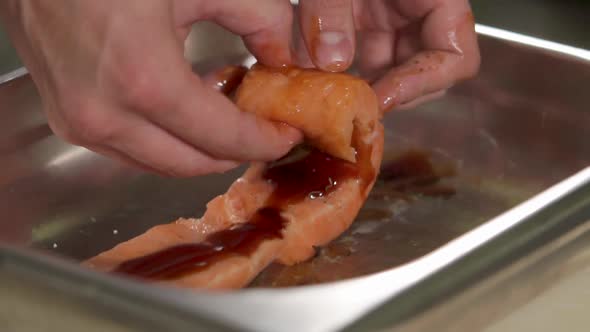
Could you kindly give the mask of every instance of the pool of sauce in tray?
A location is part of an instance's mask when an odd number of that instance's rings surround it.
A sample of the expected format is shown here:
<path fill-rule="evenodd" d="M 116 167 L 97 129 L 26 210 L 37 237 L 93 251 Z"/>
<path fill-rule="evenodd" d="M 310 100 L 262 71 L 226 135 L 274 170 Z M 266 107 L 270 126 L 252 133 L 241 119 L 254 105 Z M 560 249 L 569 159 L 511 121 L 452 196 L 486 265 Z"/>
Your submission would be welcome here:
<path fill-rule="evenodd" d="M 440 197 L 449 197 L 455 194 L 455 189 L 438 183 L 442 178 L 455 175 L 456 170 L 452 167 L 435 167 L 428 155 L 424 151 L 414 150 L 409 150 L 391 162 L 384 164 L 381 169 L 380 180 L 386 183 L 389 188 L 397 193 L 410 195 L 417 194 L 425 196 Z"/>
<path fill-rule="evenodd" d="M 457 214 L 439 215 L 439 200 L 448 200 L 444 206 L 462 213 L 474 200 L 453 199 L 457 193 L 476 199 L 484 199 L 478 191 L 472 192 L 453 181 L 452 177 L 457 173 L 455 162 L 446 158 L 438 158 L 431 152 L 418 149 L 400 151 L 383 162 L 378 180 L 364 206 L 351 227 L 338 238 L 317 249 L 316 254 L 312 259 L 290 266 L 274 263 L 261 272 L 248 287 L 289 287 L 324 283 L 362 276 L 382 271 L 408 262 L 426 253 L 457 235 L 455 226 Z M 396 211 L 394 206 L 403 207 Z"/>
<path fill-rule="evenodd" d="M 213 234 L 201 243 L 178 245 L 141 257 L 124 262 L 117 267 L 114 272 L 151 280 L 168 280 L 198 271 L 229 255 L 250 255 L 263 240 L 282 238 L 282 231 L 287 221 L 280 215 L 284 208 L 290 204 L 296 203 L 307 198 L 317 199 L 331 192 L 343 181 L 360 175 L 359 167 L 355 164 L 332 157 L 315 149 L 298 148 L 282 159 L 268 165 L 262 174 L 263 178 L 275 185 L 275 189 L 263 208 L 259 209 L 247 222 L 235 225 L 228 229 Z"/>

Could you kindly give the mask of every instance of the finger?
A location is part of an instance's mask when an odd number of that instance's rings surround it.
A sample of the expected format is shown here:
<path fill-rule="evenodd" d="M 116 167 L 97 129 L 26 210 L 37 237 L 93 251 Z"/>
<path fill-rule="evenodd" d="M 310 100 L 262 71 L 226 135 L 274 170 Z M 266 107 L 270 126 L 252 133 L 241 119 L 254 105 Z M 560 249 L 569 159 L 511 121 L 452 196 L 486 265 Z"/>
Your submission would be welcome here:
<path fill-rule="evenodd" d="M 303 38 L 307 47 L 311 59 L 315 66 L 323 70 L 337 72 L 346 70 L 351 64 L 354 58 L 355 42 L 355 32 L 352 3 L 352 0 L 300 0 L 299 4 L 301 29 L 303 33 Z"/>
<path fill-rule="evenodd" d="M 358 40 L 359 45 L 358 52 L 358 66 L 360 74 L 369 81 L 372 82 L 385 73 L 394 63 L 394 40 L 395 36 L 393 32 L 369 31 L 365 32 L 360 32 Z"/>
<path fill-rule="evenodd" d="M 154 81 L 161 84 L 149 89 L 163 92 L 170 97 L 163 97 L 167 100 L 154 105 L 144 103 L 142 111 L 149 120 L 198 150 L 203 151 L 213 158 L 246 161 L 265 161 L 278 159 L 285 154 L 302 139 L 301 133 L 292 127 L 268 121 L 249 113 L 242 112 L 227 98 L 211 87 L 212 83 L 211 78 L 204 83 L 187 67 L 186 71 L 177 75 L 170 75 L 174 78 L 169 82 L 162 82 Z M 140 95 L 150 95 L 148 91 Z"/>
<path fill-rule="evenodd" d="M 102 104 L 101 108 L 91 108 L 63 116 L 55 116 L 58 112 L 48 112 L 51 129 L 61 137 L 74 144 L 84 146 L 94 151 L 147 171 L 154 172 L 170 176 L 192 176 L 215 172 L 222 172 L 237 166 L 238 162 L 222 160 L 215 160 L 159 128 L 138 115 L 116 107 Z"/>
<path fill-rule="evenodd" d="M 392 69 L 381 79 L 374 86 L 384 109 L 405 103 L 424 95 L 448 88 L 457 82 L 475 75 L 479 67 L 480 60 L 473 18 L 467 0 L 442 1 L 437 7 L 432 8 L 424 19 L 421 32 L 421 39 L 425 50 L 410 58 L 402 64 Z M 411 14 L 419 15 L 425 7 Z M 406 9 L 406 15 L 410 15 L 410 9 Z M 407 0 L 399 2 L 411 3 Z M 416 1 L 420 3 L 425 1 Z"/>
<path fill-rule="evenodd" d="M 410 3 L 420 3 L 433 4 L 432 9 L 425 5 L 423 9 L 417 11 L 416 14 L 420 15 L 422 10 L 428 12 L 424 19 L 421 30 L 421 39 L 424 50 L 442 50 L 459 56 L 463 56 L 472 62 L 479 64 L 479 50 L 474 25 L 474 18 L 468 0 L 429 1 L 427 0 L 416 1 L 410 0 L 401 0 L 401 2 Z"/>
<path fill-rule="evenodd" d="M 423 21 L 418 21 L 409 24 L 397 30 L 397 37 L 395 41 L 394 57 L 393 62 L 394 65 L 400 65 L 407 61 L 413 56 L 425 49 L 423 45 L 421 33 Z"/>
<path fill-rule="evenodd" d="M 138 59 L 127 59 L 123 56 L 117 59 L 119 64 L 116 73 L 119 77 L 110 88 L 112 95 L 131 111 L 140 114 L 147 120 L 193 148 L 206 154 L 213 159 L 248 161 L 265 161 L 277 159 L 287 153 L 302 137 L 300 132 L 294 128 L 272 122 L 241 111 L 226 97 L 211 87 L 204 84 L 184 59 L 182 51 L 176 43 L 175 31 L 156 35 L 163 32 L 154 31 L 149 37 L 137 42 L 150 45 L 154 39 L 158 42 L 148 48 L 154 51 Z"/>
<path fill-rule="evenodd" d="M 151 115 L 151 119 L 190 144 L 216 158 L 246 161 L 265 161 L 277 159 L 287 153 L 302 137 L 299 131 L 291 127 L 268 121 L 251 114 L 240 111 L 229 99 L 203 83 L 189 71 L 184 74 L 184 78 L 178 78 L 179 84 L 177 88 L 176 103 L 172 105 L 170 112 L 163 112 L 155 110 Z"/>
<path fill-rule="evenodd" d="M 170 176 L 196 176 L 216 172 L 224 172 L 238 166 L 239 162 L 224 160 L 217 160 L 212 158 L 154 125 L 138 117 L 128 115 L 125 120 L 121 121 L 119 127 L 126 126 L 123 130 L 117 130 L 108 140 L 102 141 L 100 146 L 95 146 L 94 149 L 123 161 L 150 171 L 156 170 L 158 173 Z"/>
<path fill-rule="evenodd" d="M 232 32 L 242 36 L 247 47 L 257 59 L 261 63 L 271 66 L 280 66 L 291 63 L 291 44 L 292 8 L 289 0 L 236 0 L 210 1 L 176 0 L 175 5 L 175 15 L 179 25 L 189 25 L 200 19 L 205 19 L 214 21 Z"/>
<path fill-rule="evenodd" d="M 303 68 L 314 68 L 316 67 L 311 58 L 308 51 L 304 40 L 302 34 L 298 34 L 294 36 L 294 62 L 298 67 Z"/>
<path fill-rule="evenodd" d="M 170 174 L 166 174 L 157 169 L 133 159 L 126 155 L 110 147 L 106 146 L 92 146 L 90 145 L 85 147 L 99 154 L 110 158 L 118 161 L 129 166 L 142 170 L 146 172 L 159 174 L 162 175 L 167 176 Z"/>
<path fill-rule="evenodd" d="M 295 16 L 293 26 L 293 43 L 294 48 L 293 52 L 294 58 L 293 60 L 295 65 L 302 68 L 315 68 L 315 66 L 311 59 L 304 40 L 303 35 L 301 28 L 300 21 L 301 23 L 300 14 L 300 9 L 294 12 Z"/>
<path fill-rule="evenodd" d="M 403 64 L 390 70 L 373 85 L 375 91 L 381 103 L 383 111 L 386 111 L 390 109 L 409 102 L 424 95 L 450 87 L 456 80 L 455 69 L 458 65 L 459 58 L 450 55 L 446 52 L 440 51 L 428 51 L 419 53 Z"/>

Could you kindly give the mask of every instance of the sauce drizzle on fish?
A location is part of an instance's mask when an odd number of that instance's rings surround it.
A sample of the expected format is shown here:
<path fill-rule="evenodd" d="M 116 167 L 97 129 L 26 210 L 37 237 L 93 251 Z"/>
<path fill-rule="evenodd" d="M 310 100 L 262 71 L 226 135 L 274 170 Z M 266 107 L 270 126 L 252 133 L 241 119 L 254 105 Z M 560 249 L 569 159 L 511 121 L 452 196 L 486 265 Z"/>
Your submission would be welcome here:
<path fill-rule="evenodd" d="M 255 212 L 248 222 L 237 224 L 230 228 L 210 235 L 203 243 L 183 244 L 164 249 L 148 255 L 123 262 L 113 272 L 151 280 L 164 280 L 177 278 L 188 273 L 192 273 L 205 268 L 228 255 L 250 255 L 263 240 L 282 238 L 282 231 L 288 221 L 280 215 L 288 205 L 297 203 L 306 199 L 313 199 L 325 196 L 337 188 L 338 183 L 350 178 L 360 177 L 359 167 L 355 164 L 336 158 L 312 148 L 302 153 L 294 152 L 295 159 L 291 159 L 286 162 L 279 161 L 268 165 L 262 174 L 264 179 L 272 183 L 275 188 L 264 207 Z"/>

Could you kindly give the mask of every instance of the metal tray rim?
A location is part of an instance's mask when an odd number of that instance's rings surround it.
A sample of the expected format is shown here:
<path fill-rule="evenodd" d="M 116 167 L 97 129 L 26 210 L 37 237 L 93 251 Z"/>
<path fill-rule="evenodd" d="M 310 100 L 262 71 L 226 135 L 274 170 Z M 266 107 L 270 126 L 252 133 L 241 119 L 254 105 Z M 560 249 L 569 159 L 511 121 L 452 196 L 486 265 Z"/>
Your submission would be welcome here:
<path fill-rule="evenodd" d="M 187 293 L 181 290 L 140 284 L 113 276 L 88 271 L 75 264 L 56 258 L 37 255 L 29 250 L 0 246 L 0 267 L 5 263 L 21 265 L 28 270 L 38 271 L 40 278 L 47 276 L 45 282 L 50 283 L 52 279 L 64 277 L 78 296 L 100 296 L 102 303 L 117 298 L 118 305 L 122 300 L 123 304 L 120 309 L 146 301 L 156 304 L 168 314 L 183 320 L 188 313 L 193 324 L 204 317 L 210 318 L 202 324 L 212 324 L 211 320 L 225 323 L 217 327 L 223 331 L 233 326 L 242 328 L 246 327 L 259 331 L 272 331 L 277 329 L 276 321 L 284 331 L 336 331 L 344 328 L 402 293 L 478 248 L 524 222 L 534 215 L 551 208 L 551 204 L 590 184 L 590 166 L 521 204 L 426 255 L 406 265 L 372 275 L 325 284 L 286 289 L 249 289 L 234 293 L 224 293 L 201 291 Z M 250 318 L 273 311 L 273 320 L 255 320 L 250 326 L 244 326 L 244 322 L 253 322 Z"/>

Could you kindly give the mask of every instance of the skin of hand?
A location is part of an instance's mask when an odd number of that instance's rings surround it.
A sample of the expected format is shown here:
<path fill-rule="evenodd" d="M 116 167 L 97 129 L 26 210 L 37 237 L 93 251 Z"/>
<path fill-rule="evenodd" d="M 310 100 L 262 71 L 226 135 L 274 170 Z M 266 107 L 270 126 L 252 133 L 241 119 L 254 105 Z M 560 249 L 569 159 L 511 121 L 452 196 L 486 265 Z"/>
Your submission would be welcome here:
<path fill-rule="evenodd" d="M 296 36 L 296 56 L 298 64 L 307 67 L 316 67 L 330 71 L 345 71 L 356 59 L 361 75 L 372 83 L 384 110 L 410 108 L 422 102 L 440 95 L 455 83 L 473 76 L 479 71 L 480 57 L 472 12 L 468 0 L 299 0 L 298 21 L 301 33 Z"/>
<path fill-rule="evenodd" d="M 192 176 L 231 169 L 242 161 L 273 160 L 287 153 L 301 138 L 300 132 L 285 125 L 270 122 L 240 111 L 232 102 L 193 73 L 190 65 L 184 58 L 184 43 L 192 23 L 201 20 L 212 21 L 241 36 L 249 50 L 264 64 L 275 66 L 291 63 L 291 47 L 292 9 L 288 0 L 103 0 L 3 0 L 0 4 L 0 19 L 38 88 L 50 126 L 55 133 L 70 142 L 148 170 L 171 176 Z"/>

